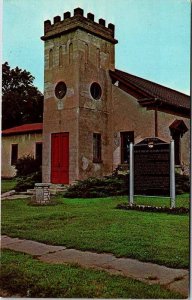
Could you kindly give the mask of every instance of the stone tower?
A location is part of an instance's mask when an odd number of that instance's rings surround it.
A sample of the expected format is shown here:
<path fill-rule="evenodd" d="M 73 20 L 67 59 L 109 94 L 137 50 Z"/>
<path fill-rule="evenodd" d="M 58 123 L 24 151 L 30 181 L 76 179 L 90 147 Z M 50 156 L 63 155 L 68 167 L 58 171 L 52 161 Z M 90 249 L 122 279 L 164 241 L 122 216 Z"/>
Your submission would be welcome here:
<path fill-rule="evenodd" d="M 104 20 L 99 18 L 99 23 L 94 22 L 94 14 L 88 13 L 86 18 L 82 9 L 76 8 L 72 17 L 70 12 L 65 12 L 63 21 L 59 16 L 54 17 L 54 22 L 52 25 L 50 20 L 44 21 L 44 35 L 41 39 L 45 42 L 44 53 L 45 60 L 44 73 L 44 99 L 43 144 L 43 182 L 62 183 L 71 183 L 78 179 L 83 179 L 92 176 L 100 176 L 108 174 L 112 172 L 112 153 L 111 120 L 111 94 L 112 86 L 108 70 L 114 70 L 114 49 L 117 42 L 114 37 L 114 25 L 109 23 L 107 28 Z"/>

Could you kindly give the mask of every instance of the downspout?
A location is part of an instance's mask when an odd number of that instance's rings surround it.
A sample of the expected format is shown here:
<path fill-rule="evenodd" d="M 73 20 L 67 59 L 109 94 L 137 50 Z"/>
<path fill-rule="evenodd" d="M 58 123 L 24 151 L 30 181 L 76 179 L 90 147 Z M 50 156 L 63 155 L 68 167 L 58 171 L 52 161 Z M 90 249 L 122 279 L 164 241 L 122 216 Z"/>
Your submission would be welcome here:
<path fill-rule="evenodd" d="M 158 108 L 161 104 L 161 102 L 159 98 L 155 98 L 154 100 L 155 104 L 155 137 L 158 137 Z"/>

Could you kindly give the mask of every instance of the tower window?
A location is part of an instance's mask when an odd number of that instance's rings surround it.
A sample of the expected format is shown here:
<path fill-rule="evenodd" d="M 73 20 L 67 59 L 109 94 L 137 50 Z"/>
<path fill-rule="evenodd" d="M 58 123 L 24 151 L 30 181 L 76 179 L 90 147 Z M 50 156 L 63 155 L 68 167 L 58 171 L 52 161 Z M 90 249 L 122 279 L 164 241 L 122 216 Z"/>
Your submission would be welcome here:
<path fill-rule="evenodd" d="M 100 50 L 101 49 L 97 48 L 97 60 L 96 58 L 97 62 L 97 67 L 100 68 Z"/>
<path fill-rule="evenodd" d="M 12 144 L 11 151 L 11 165 L 15 165 L 17 161 L 18 157 L 18 144 Z"/>
<path fill-rule="evenodd" d="M 93 161 L 94 163 L 98 163 L 101 162 L 101 134 L 97 133 L 93 133 Z"/>
<path fill-rule="evenodd" d="M 89 52 L 88 44 L 85 43 L 85 64 L 89 63 L 88 62 L 88 58 Z"/>
<path fill-rule="evenodd" d="M 52 68 L 53 66 L 53 52 L 52 48 L 49 52 L 49 68 Z"/>
<path fill-rule="evenodd" d="M 62 99 L 66 94 L 67 90 L 66 84 L 64 82 L 60 82 L 56 85 L 55 90 L 55 95 L 58 99 Z"/>
<path fill-rule="evenodd" d="M 62 66 L 62 46 L 60 46 L 59 49 L 59 66 Z"/>
<path fill-rule="evenodd" d="M 69 48 L 69 64 L 71 64 L 73 59 L 73 45 L 74 44 L 70 43 Z"/>
<path fill-rule="evenodd" d="M 98 83 L 94 82 L 93 84 L 92 82 L 90 89 L 91 95 L 95 100 L 99 100 L 101 97 L 102 91 L 101 87 Z"/>

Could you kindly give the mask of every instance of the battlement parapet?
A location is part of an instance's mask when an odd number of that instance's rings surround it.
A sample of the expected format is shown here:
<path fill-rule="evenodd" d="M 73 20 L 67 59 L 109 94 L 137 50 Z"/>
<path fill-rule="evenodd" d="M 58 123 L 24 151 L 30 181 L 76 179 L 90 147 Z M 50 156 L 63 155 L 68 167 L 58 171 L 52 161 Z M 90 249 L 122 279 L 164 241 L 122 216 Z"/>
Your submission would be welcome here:
<path fill-rule="evenodd" d="M 106 22 L 104 19 L 100 18 L 98 23 L 97 23 L 93 20 L 95 19 L 94 14 L 90 13 L 87 14 L 87 17 L 84 17 L 84 13 L 83 9 L 79 8 L 75 8 L 77 9 L 74 9 L 74 16 L 71 16 L 71 13 L 67 11 L 63 15 L 63 19 L 62 21 L 60 16 L 55 16 L 53 19 L 53 25 L 50 20 L 46 20 L 44 23 L 44 36 L 40 37 L 44 41 L 60 36 L 65 33 L 76 30 L 78 28 L 83 30 L 89 33 L 91 33 L 104 39 L 109 41 L 114 44 L 118 43 L 118 42 L 114 37 L 115 32 L 115 28 L 114 24 L 109 23 L 107 28 L 106 26 Z"/>

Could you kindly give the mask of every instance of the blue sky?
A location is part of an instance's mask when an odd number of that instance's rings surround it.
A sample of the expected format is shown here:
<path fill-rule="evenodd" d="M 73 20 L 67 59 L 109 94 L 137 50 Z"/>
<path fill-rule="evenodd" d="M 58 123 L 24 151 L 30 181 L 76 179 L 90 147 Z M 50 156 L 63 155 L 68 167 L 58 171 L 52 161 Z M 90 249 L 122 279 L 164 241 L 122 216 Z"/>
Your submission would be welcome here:
<path fill-rule="evenodd" d="M 3 62 L 8 61 L 11 67 L 19 66 L 21 68 L 30 71 L 35 78 L 34 84 L 43 92 L 43 77 L 44 71 L 43 42 L 39 39 L 43 34 L 44 20 L 49 19 L 53 20 L 53 16 L 60 15 L 62 18 L 64 11 L 69 11 L 73 12 L 74 8 L 79 7 L 84 8 L 84 13 L 92 12 L 95 16 L 96 23 L 99 18 L 106 19 L 106 23 L 115 23 L 115 36 L 119 42 L 116 46 L 116 68 L 161 84 L 188 94 L 190 90 L 190 0 L 53 0 L 4 0 L 3 5 Z"/>

